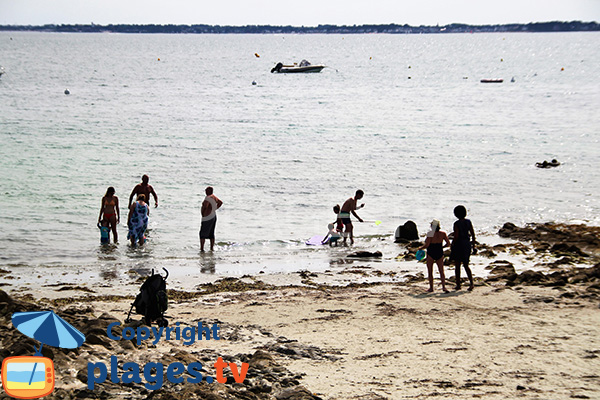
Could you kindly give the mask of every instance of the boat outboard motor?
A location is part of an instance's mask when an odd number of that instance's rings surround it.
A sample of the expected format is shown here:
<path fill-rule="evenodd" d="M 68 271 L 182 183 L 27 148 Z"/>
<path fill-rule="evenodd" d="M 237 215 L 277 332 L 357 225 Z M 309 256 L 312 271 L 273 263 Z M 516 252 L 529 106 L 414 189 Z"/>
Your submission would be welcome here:
<path fill-rule="evenodd" d="M 276 72 L 280 72 L 280 71 L 283 66 L 283 65 L 280 61 L 279 64 L 278 62 L 274 68 L 272 68 L 271 73 Z"/>

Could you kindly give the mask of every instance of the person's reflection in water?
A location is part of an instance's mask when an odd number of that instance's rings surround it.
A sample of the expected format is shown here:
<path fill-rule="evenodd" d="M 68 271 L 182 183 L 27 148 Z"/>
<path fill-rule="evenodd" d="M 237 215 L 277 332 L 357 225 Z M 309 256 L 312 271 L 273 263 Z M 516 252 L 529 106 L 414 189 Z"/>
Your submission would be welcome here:
<path fill-rule="evenodd" d="M 201 273 L 210 274 L 214 274 L 216 270 L 216 259 L 213 253 L 200 253 L 200 271 Z"/>

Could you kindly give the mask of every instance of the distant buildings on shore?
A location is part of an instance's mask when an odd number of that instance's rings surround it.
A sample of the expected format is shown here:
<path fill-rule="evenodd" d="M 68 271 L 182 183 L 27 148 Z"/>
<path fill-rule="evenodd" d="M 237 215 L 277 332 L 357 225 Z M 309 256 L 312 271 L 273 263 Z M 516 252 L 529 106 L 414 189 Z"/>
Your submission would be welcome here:
<path fill-rule="evenodd" d="M 182 34 L 365 34 L 372 33 L 405 34 L 463 33 L 496 32 L 560 32 L 583 31 L 600 31 L 600 25 L 596 22 L 587 22 L 575 21 L 567 22 L 554 21 L 523 24 L 484 25 L 451 24 L 443 26 L 417 26 L 390 24 L 341 26 L 333 25 L 319 25 L 315 27 L 307 27 L 259 25 L 233 26 L 207 25 L 134 25 L 130 24 L 108 25 L 91 24 L 87 25 L 56 25 L 52 24 L 40 26 L 4 25 L 0 26 L 0 31 L 27 31 L 50 32 L 80 32 L 84 33 L 103 32 L 128 33 L 159 33 Z"/>

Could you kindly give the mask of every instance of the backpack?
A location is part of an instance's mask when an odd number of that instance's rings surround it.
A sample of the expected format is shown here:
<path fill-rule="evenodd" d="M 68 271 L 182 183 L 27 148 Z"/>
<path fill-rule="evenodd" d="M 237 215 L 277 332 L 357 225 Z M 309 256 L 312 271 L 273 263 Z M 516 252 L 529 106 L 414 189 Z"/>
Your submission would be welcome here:
<path fill-rule="evenodd" d="M 164 318 L 164 313 L 168 307 L 168 299 L 166 291 L 166 280 L 169 274 L 167 270 L 163 268 L 166 273 L 164 277 L 159 274 L 154 274 L 154 270 L 152 270 L 151 276 L 147 278 L 140 288 L 140 292 L 136 297 L 130 308 L 128 316 L 125 322 L 131 322 L 130 315 L 134 307 L 137 314 L 143 315 L 145 319 L 146 324 L 151 325 L 152 320 L 156 320 L 157 326 L 168 326 L 168 321 Z"/>

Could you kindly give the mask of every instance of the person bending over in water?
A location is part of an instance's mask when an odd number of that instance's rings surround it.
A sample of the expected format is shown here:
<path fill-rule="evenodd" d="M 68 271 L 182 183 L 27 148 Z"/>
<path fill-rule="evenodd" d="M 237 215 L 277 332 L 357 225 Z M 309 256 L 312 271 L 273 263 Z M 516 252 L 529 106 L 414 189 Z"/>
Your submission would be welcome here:
<path fill-rule="evenodd" d="M 139 194 L 137 197 L 137 201 L 130 206 L 128 217 L 128 228 L 129 226 L 128 238 L 131 242 L 132 247 L 135 247 L 136 241 L 141 245 L 143 245 L 145 240 L 145 233 L 148 223 L 148 207 L 145 201 L 146 199 L 144 194 Z"/>
<path fill-rule="evenodd" d="M 354 244 L 353 235 L 353 227 L 352 222 L 350 218 L 350 212 L 357 218 L 360 223 L 364 221 L 357 215 L 355 211 L 359 208 L 363 208 L 365 204 L 364 203 L 357 207 L 357 201 L 363 198 L 364 194 L 363 190 L 357 190 L 354 198 L 350 198 L 346 200 L 342 206 L 339 216 L 342 222 L 346 228 L 344 236 L 344 245 L 348 237 L 350 238 L 350 244 Z"/>
<path fill-rule="evenodd" d="M 419 248 L 420 250 L 427 249 L 427 256 L 426 261 L 428 272 L 429 287 L 428 292 L 434 292 L 433 283 L 433 264 L 436 263 L 439 271 L 443 290 L 445 293 L 449 293 L 445 286 L 444 259 L 444 254 L 443 247 L 450 246 L 450 242 L 446 232 L 440 230 L 440 222 L 435 218 L 431 223 L 431 229 L 427 234 L 426 240 L 423 246 Z"/>
<path fill-rule="evenodd" d="M 470 284 L 468 290 L 471 291 L 474 287 L 473 279 L 471 270 L 469 267 L 470 256 L 471 252 L 476 253 L 476 249 L 474 248 L 475 238 L 474 228 L 470 220 L 466 218 L 467 212 L 465 207 L 461 205 L 455 207 L 454 212 L 455 216 L 459 219 L 454 223 L 454 229 L 453 238 L 451 246 L 451 254 L 450 258 L 455 261 L 455 275 L 456 283 L 455 290 L 460 290 L 461 288 L 460 272 L 461 272 L 460 266 L 463 265 L 467 274 Z"/>
<path fill-rule="evenodd" d="M 115 190 L 113 187 L 109 187 L 104 197 L 102 198 L 100 212 L 98 220 L 98 223 L 111 229 L 113 233 L 113 237 L 114 243 L 118 243 L 117 225 L 120 221 L 120 212 L 118 198 L 115 194 Z M 110 243 L 110 237 L 109 240 Z"/>
<path fill-rule="evenodd" d="M 150 201 L 150 195 L 154 196 L 155 203 L 155 207 L 158 207 L 158 197 L 152 186 L 148 184 L 150 178 L 146 175 L 142 175 L 142 182 L 136 185 L 132 191 L 129 198 L 128 207 L 132 204 L 132 201 L 135 195 L 144 194 L 146 203 Z"/>

